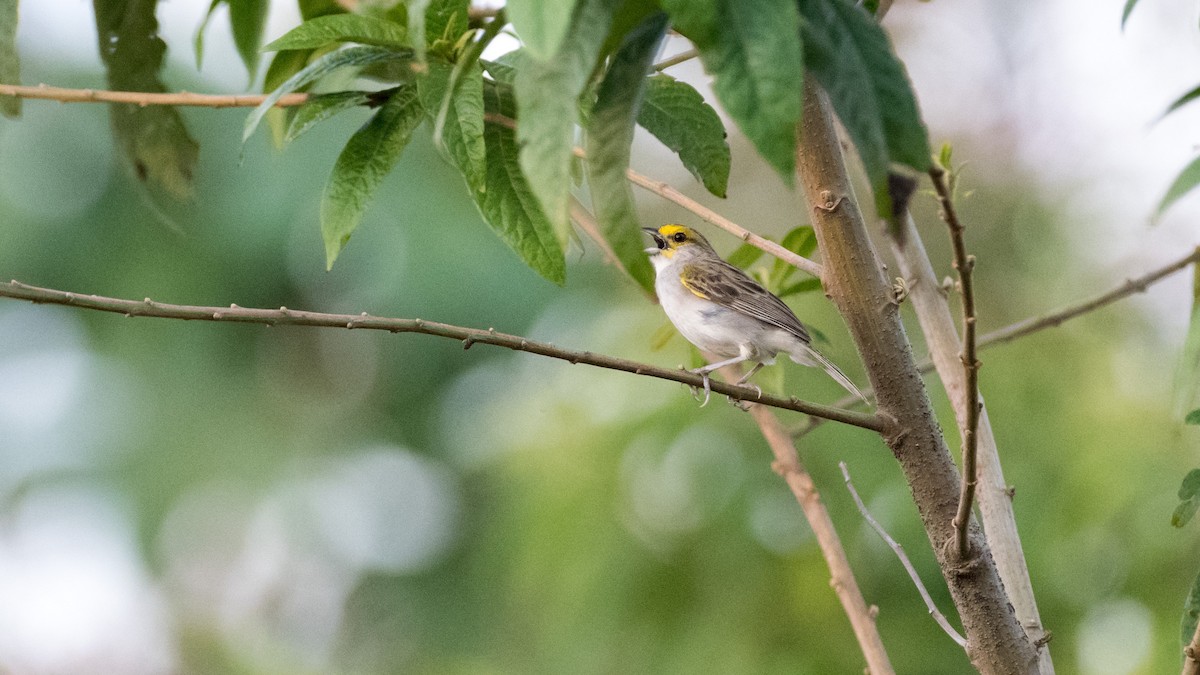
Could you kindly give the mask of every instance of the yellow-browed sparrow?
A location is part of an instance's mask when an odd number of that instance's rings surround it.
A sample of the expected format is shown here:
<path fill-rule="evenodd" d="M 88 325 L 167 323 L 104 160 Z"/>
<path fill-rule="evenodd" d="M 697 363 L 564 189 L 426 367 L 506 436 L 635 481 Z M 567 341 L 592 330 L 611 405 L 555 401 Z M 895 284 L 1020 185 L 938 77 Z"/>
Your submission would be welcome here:
<path fill-rule="evenodd" d="M 743 384 L 764 365 L 772 365 L 778 352 L 786 353 L 794 362 L 809 366 L 819 366 L 843 387 L 865 401 L 865 397 L 841 370 L 812 347 L 809 333 L 788 306 L 738 268 L 723 260 L 704 237 L 691 228 L 676 224 L 666 224 L 657 229 L 642 228 L 653 237 L 656 247 L 646 249 L 656 270 L 656 291 L 660 302 L 669 319 L 686 339 L 703 351 L 724 359 L 692 371 L 703 376 L 706 405 L 710 396 L 709 373 L 721 367 L 746 361 L 754 361 L 758 364 L 736 383 Z"/>

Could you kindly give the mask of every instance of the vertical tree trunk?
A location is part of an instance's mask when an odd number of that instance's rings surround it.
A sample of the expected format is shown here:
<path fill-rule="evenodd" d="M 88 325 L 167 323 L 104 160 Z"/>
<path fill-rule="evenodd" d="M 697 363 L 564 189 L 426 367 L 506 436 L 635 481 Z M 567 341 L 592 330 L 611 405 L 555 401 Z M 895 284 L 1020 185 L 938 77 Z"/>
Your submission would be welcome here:
<path fill-rule="evenodd" d="M 1016 619 L 983 536 L 973 518 L 970 529 L 970 553 L 965 560 L 957 560 L 953 548 L 953 523 L 958 504 L 959 476 L 934 415 L 893 298 L 850 185 L 826 96 L 810 79 L 806 81 L 797 171 L 809 203 L 824 262 L 824 285 L 845 320 L 863 358 L 882 413 L 895 421 L 884 438 L 903 470 L 964 627 L 971 661 L 982 673 L 1037 673 L 1037 652 Z"/>

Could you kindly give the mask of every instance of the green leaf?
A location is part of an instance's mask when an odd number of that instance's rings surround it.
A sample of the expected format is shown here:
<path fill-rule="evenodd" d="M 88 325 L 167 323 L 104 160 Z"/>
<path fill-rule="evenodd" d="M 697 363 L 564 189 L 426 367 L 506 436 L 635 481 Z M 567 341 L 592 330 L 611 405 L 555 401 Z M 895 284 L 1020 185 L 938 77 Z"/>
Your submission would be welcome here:
<path fill-rule="evenodd" d="M 262 51 L 276 51 L 314 49 L 333 43 L 350 42 L 382 47 L 405 48 L 409 46 L 408 34 L 404 27 L 397 23 L 374 17 L 352 14 L 334 14 L 313 19 L 303 23 L 264 47 Z"/>
<path fill-rule="evenodd" d="M 887 182 L 891 163 L 900 163 L 921 172 L 927 171 L 930 165 L 930 146 L 905 69 L 893 52 L 887 35 L 870 15 L 847 0 L 799 0 L 804 26 L 805 64 L 828 94 L 833 107 L 854 143 L 871 183 L 878 213 L 884 218 L 892 215 L 892 205 Z"/>
<path fill-rule="evenodd" d="M 298 0 L 298 4 L 302 20 L 307 21 L 322 16 L 333 14 L 345 13 L 346 9 L 335 0 Z"/>
<path fill-rule="evenodd" d="M 321 228 L 326 250 L 327 267 L 331 268 L 334 261 L 360 222 L 368 201 L 400 156 L 423 117 L 423 113 L 414 86 L 400 86 L 369 122 L 352 136 L 340 154 L 325 188 L 320 208 Z"/>
<path fill-rule="evenodd" d="M 1200 425 L 1200 409 L 1196 409 L 1188 413 L 1185 418 L 1185 424 L 1194 425 Z"/>
<path fill-rule="evenodd" d="M 1126 0 L 1122 13 L 1121 22 L 1121 28 L 1123 31 L 1129 17 L 1139 0 Z"/>
<path fill-rule="evenodd" d="M 718 114 L 691 85 L 663 73 L 648 78 L 644 100 L 638 116 L 638 123 L 679 156 L 685 167 L 715 196 L 726 197 L 731 158 L 726 131 Z"/>
<path fill-rule="evenodd" d="M 630 276 L 646 290 L 652 292 L 654 285 L 654 272 L 645 253 L 645 243 L 631 189 L 626 176 L 636 127 L 635 123 L 653 61 L 666 31 L 668 17 L 661 12 L 650 17 L 628 34 L 625 42 L 612 57 L 608 70 L 597 92 L 597 99 L 588 121 L 585 164 L 594 209 L 603 235 Z"/>
<path fill-rule="evenodd" d="M 1198 574 L 1192 585 L 1185 601 L 1183 614 L 1181 619 L 1180 638 L 1181 650 L 1189 644 L 1195 634 L 1200 614 L 1200 574 Z"/>
<path fill-rule="evenodd" d="M 377 63 L 405 61 L 412 58 L 411 52 L 402 52 L 374 46 L 358 46 L 346 48 L 326 54 L 293 75 L 266 97 L 264 101 L 250 113 L 244 125 L 243 134 L 243 143 L 251 136 L 264 115 L 270 110 L 281 97 L 313 82 L 341 68 L 350 67 L 361 67 Z"/>
<path fill-rule="evenodd" d="M 140 180 L 161 187 L 172 196 L 182 199 L 192 196 L 193 171 L 198 154 L 198 145 L 190 136 L 178 111 L 171 106 L 140 106 L 133 104 L 110 104 L 110 113 L 115 137 Z M 158 77 L 167 45 L 158 36 L 158 25 L 155 15 L 155 0 L 123 0 L 94 4 L 101 56 L 106 67 L 109 89 L 124 91 L 166 92 L 167 88 Z"/>
<path fill-rule="evenodd" d="M 194 39 L 194 49 L 197 68 L 202 64 L 204 39 L 209 22 L 216 9 L 224 3 L 229 9 L 230 23 L 235 45 L 252 81 L 256 75 L 259 56 L 259 49 L 269 7 L 267 0 L 213 0 L 210 5 L 198 29 Z"/>
<path fill-rule="evenodd" d="M 439 42 L 445 43 L 447 47 L 455 43 L 462 34 L 468 30 L 468 18 L 469 0 L 432 0 L 424 12 L 425 33 L 427 45 L 436 52 L 445 55 L 449 55 L 449 50 L 440 48 Z"/>
<path fill-rule="evenodd" d="M 814 277 L 810 277 L 783 288 L 777 294 L 781 299 L 792 295 L 822 290 L 823 288 L 820 279 Z"/>
<path fill-rule="evenodd" d="M 788 186 L 792 185 L 796 142 L 796 126 L 801 116 L 801 102 L 804 66 L 800 35 L 801 20 L 794 0 L 664 0 L 662 4 L 674 21 L 677 29 L 696 44 L 706 69 L 715 78 L 713 88 L 719 100 L 759 152 L 778 172 Z"/>
<path fill-rule="evenodd" d="M 0 83 L 16 85 L 20 85 L 20 64 L 15 42 L 18 22 L 18 0 L 0 0 Z M 21 112 L 21 99 L 9 96 L 0 96 L 0 113 L 10 118 L 19 117 Z"/>
<path fill-rule="evenodd" d="M 306 66 L 315 50 L 290 50 L 276 53 L 269 64 L 264 78 L 263 91 L 270 92 Z M 273 145 L 278 149 L 284 148 L 289 121 L 296 111 L 292 108 L 273 108 L 266 114 L 265 119 L 269 129 Z"/>
<path fill-rule="evenodd" d="M 659 351 L 665 347 L 673 338 L 679 335 L 678 331 L 672 323 L 669 321 L 655 330 L 650 339 L 650 347 L 651 351 Z"/>
<path fill-rule="evenodd" d="M 795 228 L 787 233 L 781 243 L 784 248 L 803 257 L 810 257 L 817 245 L 815 234 L 812 226 L 805 225 Z M 775 259 L 769 281 L 768 288 L 778 292 L 796 270 L 796 268 L 780 259 Z"/>
<path fill-rule="evenodd" d="M 511 87 L 515 84 L 516 72 L 515 63 L 523 57 L 522 50 L 518 50 L 506 53 L 496 60 L 492 61 L 480 59 L 480 62 L 493 80 L 501 84 Z"/>
<path fill-rule="evenodd" d="M 526 55 L 519 64 L 514 85 L 520 113 L 517 135 L 520 146 L 520 164 L 545 214 L 554 227 L 561 244 L 569 238 L 568 206 L 571 184 L 571 166 L 579 114 L 579 100 L 595 67 L 603 40 L 607 34 L 616 0 L 580 0 L 561 50 L 546 62 Z"/>
<path fill-rule="evenodd" d="M 1157 220 L 1176 202 L 1200 184 L 1200 155 L 1189 163 L 1180 173 L 1165 193 L 1155 211 L 1153 218 Z"/>
<path fill-rule="evenodd" d="M 487 153 L 486 191 L 474 194 L 476 203 L 489 226 L 527 265 L 547 279 L 561 285 L 565 282 L 565 261 L 562 247 L 549 221 L 544 214 L 520 167 L 517 143 L 514 130 L 498 122 L 490 122 L 485 125 L 484 137 Z M 509 93 L 492 83 L 484 83 L 485 111 L 513 119 L 516 113 L 515 103 Z"/>
<path fill-rule="evenodd" d="M 725 260 L 731 264 L 739 268 L 744 269 L 759 259 L 764 253 L 761 249 L 748 243 L 744 243 L 732 252 Z"/>
<path fill-rule="evenodd" d="M 1200 469 L 1194 469 L 1185 476 L 1178 491 L 1178 498 L 1182 501 L 1176 508 L 1172 516 L 1171 522 L 1174 527 L 1180 528 L 1185 526 L 1192 518 L 1200 507 Z"/>
<path fill-rule="evenodd" d="M 295 140 L 319 122 L 326 120 L 341 112 L 355 107 L 368 105 L 372 98 L 367 92 L 357 91 L 345 91 L 312 96 L 303 104 L 297 107 L 289 122 L 283 142 L 289 143 Z"/>
<path fill-rule="evenodd" d="M 415 59 L 418 64 L 425 65 L 427 45 L 426 36 L 426 21 L 425 14 L 431 0 L 405 0 L 405 5 L 407 9 L 410 40 L 415 52 Z"/>
<path fill-rule="evenodd" d="M 484 133 L 483 79 L 481 66 L 476 62 L 467 66 L 460 76 L 457 86 L 450 99 L 445 122 L 442 127 L 442 145 L 452 162 L 462 174 L 472 193 L 480 193 L 486 189 L 487 155 Z M 435 123 L 449 89 L 453 67 L 439 61 L 431 61 L 428 73 L 417 82 L 418 90 L 423 106 L 430 121 Z"/>
<path fill-rule="evenodd" d="M 269 0 L 224 0 L 229 4 L 231 26 L 235 45 L 249 74 L 251 82 L 256 77 L 262 39 L 269 7 Z"/>
<path fill-rule="evenodd" d="M 549 61 L 557 56 L 570 27 L 577 0 L 510 0 L 505 5 L 507 13 L 514 29 L 533 57 L 541 61 Z"/>
<path fill-rule="evenodd" d="M 1198 85 L 1187 92 L 1170 104 L 1166 110 L 1162 113 L 1162 117 L 1166 116 L 1200 97 L 1200 85 Z"/>

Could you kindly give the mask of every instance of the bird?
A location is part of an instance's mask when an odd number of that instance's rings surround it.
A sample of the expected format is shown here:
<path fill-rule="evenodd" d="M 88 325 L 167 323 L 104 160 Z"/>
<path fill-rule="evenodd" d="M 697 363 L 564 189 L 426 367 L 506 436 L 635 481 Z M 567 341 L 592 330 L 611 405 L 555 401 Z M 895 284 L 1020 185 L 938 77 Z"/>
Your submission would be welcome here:
<path fill-rule="evenodd" d="M 703 377 L 704 399 L 701 407 L 707 404 L 711 394 L 710 373 L 724 366 L 750 361 L 757 364 L 735 384 L 742 385 L 764 366 L 774 364 L 777 354 L 785 353 L 797 364 L 820 367 L 846 390 L 865 401 L 865 396 L 841 370 L 812 346 L 810 333 L 785 303 L 737 267 L 723 260 L 703 235 L 691 227 L 670 223 L 656 228 L 641 228 L 653 238 L 654 246 L 646 249 L 656 273 L 655 288 L 660 304 L 671 322 L 687 340 L 703 351 L 723 359 L 690 371 Z"/>

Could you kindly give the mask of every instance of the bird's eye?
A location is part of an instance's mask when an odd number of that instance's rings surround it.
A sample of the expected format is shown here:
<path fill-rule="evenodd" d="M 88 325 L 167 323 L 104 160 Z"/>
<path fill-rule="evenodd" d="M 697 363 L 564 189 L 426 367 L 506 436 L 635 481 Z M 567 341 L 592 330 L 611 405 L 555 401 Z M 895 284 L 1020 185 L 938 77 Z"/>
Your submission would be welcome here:
<path fill-rule="evenodd" d="M 677 232 L 672 236 L 672 240 L 677 243 L 681 243 L 685 242 L 687 238 L 685 233 L 681 232 Z"/>

